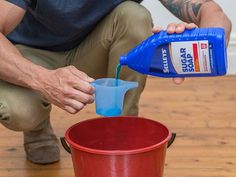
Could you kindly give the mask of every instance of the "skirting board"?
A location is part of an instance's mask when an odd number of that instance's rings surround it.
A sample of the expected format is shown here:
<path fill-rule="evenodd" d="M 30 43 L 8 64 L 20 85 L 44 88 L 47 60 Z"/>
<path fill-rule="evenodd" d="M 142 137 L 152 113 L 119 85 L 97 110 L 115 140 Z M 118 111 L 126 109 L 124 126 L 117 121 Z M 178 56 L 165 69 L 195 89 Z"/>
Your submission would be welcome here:
<path fill-rule="evenodd" d="M 228 73 L 226 74 L 231 75 L 236 75 L 236 34 L 232 34 L 230 40 L 229 45 L 227 50 L 228 58 Z"/>

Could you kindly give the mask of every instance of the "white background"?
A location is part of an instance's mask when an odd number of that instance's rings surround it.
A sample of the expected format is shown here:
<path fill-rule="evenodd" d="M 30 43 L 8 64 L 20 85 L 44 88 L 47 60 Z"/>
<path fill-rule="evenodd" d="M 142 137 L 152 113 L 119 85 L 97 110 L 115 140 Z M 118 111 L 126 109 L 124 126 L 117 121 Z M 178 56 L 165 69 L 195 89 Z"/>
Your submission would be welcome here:
<path fill-rule="evenodd" d="M 222 8 L 231 20 L 233 25 L 232 33 L 231 35 L 230 44 L 228 48 L 228 64 L 229 62 L 228 74 L 236 74 L 236 25 L 235 27 L 236 21 L 236 1 L 234 0 L 215 0 Z M 176 18 L 167 10 L 165 8 L 158 0 L 144 0 L 142 4 L 146 7 L 148 8 L 152 15 L 155 26 L 159 26 L 166 27 L 168 23 L 173 22 L 177 22 L 181 21 Z"/>

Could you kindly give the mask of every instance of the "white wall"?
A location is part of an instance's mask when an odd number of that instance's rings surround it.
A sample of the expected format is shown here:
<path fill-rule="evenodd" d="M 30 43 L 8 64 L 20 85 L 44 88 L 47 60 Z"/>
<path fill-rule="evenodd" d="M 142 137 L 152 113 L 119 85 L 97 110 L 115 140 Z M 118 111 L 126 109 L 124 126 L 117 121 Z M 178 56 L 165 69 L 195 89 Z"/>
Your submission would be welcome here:
<path fill-rule="evenodd" d="M 223 9 L 230 19 L 231 19 L 233 26 L 230 42 L 230 44 L 228 48 L 228 64 L 229 62 L 228 74 L 236 74 L 236 25 L 236 7 L 236 1 L 234 0 L 214 0 L 219 4 L 220 4 Z M 142 4 L 149 9 L 152 15 L 154 22 L 155 26 L 159 26 L 166 27 L 168 23 L 173 22 L 180 22 L 180 20 L 179 20 L 172 15 L 169 11 L 164 8 L 158 0 L 144 0 Z"/>

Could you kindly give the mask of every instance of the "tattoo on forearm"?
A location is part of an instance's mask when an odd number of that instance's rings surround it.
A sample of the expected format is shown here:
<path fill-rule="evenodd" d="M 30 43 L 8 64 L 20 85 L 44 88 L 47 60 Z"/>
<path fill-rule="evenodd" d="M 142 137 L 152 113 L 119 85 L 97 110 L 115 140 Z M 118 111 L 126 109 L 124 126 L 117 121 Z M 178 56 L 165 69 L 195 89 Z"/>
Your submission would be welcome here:
<path fill-rule="evenodd" d="M 203 4 L 214 0 L 160 0 L 161 3 L 171 12 L 177 17 L 184 21 L 189 23 L 192 22 L 198 24 L 199 20 L 199 13 L 201 8 Z"/>

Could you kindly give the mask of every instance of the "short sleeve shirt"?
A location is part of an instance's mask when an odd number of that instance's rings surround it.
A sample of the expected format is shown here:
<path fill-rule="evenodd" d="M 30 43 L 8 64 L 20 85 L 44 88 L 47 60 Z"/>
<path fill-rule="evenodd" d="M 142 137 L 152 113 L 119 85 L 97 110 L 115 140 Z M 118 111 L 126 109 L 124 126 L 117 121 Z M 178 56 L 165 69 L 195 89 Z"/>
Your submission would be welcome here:
<path fill-rule="evenodd" d="M 22 44 L 38 48 L 55 51 L 64 51 L 69 50 L 79 45 L 83 40 L 94 28 L 99 21 L 110 12 L 119 4 L 125 0 L 122 0 L 54 0 L 8 0 L 8 2 L 12 3 L 26 10 L 26 14 L 20 24 L 16 27 L 14 31 L 10 33 L 7 37 L 9 40 L 16 44 Z"/>

